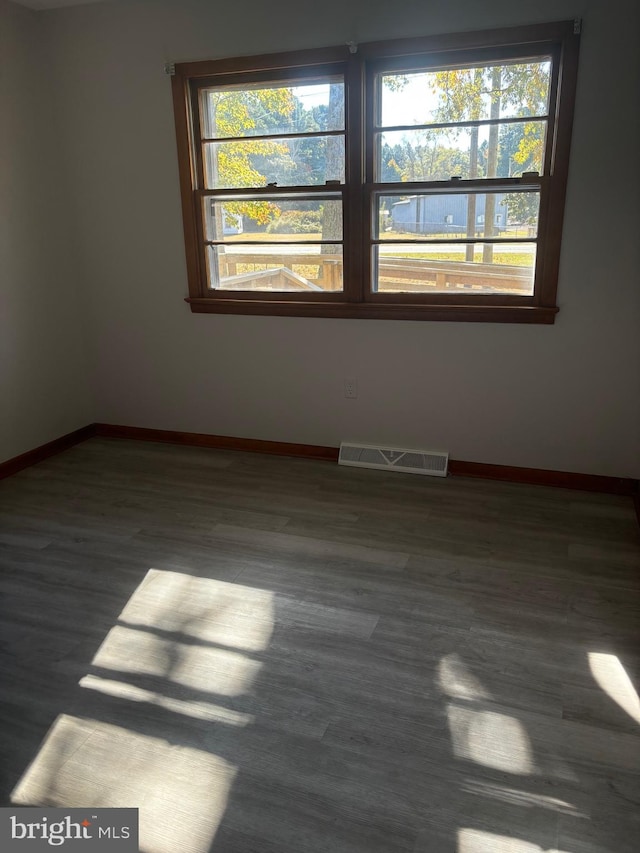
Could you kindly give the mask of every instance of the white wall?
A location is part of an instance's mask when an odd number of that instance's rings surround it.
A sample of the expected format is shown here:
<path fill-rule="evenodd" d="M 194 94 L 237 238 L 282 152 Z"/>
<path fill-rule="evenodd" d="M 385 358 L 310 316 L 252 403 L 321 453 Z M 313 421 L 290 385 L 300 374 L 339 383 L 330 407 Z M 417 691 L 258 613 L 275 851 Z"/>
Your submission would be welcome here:
<path fill-rule="evenodd" d="M 132 1 L 45 12 L 66 134 L 65 143 L 75 182 L 78 236 L 91 295 L 98 421 L 335 446 L 343 439 L 448 449 L 455 459 L 620 476 L 640 476 L 640 291 L 636 261 L 638 226 L 637 10 L 635 0 L 539 0 L 527 4 L 503 0 L 413 0 L 395 5 L 384 0 L 284 0 L 213 3 L 200 0 L 141 2 Z M 554 327 L 193 315 L 182 301 L 187 292 L 170 88 L 163 62 L 291 49 L 384 38 L 584 17 L 580 78 L 559 293 L 561 311 Z M 343 377 L 358 378 L 359 399 L 343 399 Z"/>
<path fill-rule="evenodd" d="M 77 275 L 71 259 L 74 239 L 69 223 L 66 185 L 61 174 L 57 147 L 56 119 L 41 19 L 33 12 L 0 0 L 0 461 L 15 456 L 87 424 L 92 420 L 93 406 L 89 400 L 83 323 L 85 314 L 78 305 Z"/>

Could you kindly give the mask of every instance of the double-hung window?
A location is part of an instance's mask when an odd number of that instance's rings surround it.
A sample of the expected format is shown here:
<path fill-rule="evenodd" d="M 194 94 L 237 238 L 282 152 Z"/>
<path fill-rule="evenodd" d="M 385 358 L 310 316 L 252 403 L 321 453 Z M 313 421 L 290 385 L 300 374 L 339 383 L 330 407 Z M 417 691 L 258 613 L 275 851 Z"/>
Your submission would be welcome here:
<path fill-rule="evenodd" d="M 573 21 L 518 29 L 414 39 L 312 51 L 181 64 L 176 66 L 174 94 L 190 304 L 193 311 L 374 318 L 467 320 L 549 323 L 557 313 L 556 292 L 576 74 L 578 42 Z"/>

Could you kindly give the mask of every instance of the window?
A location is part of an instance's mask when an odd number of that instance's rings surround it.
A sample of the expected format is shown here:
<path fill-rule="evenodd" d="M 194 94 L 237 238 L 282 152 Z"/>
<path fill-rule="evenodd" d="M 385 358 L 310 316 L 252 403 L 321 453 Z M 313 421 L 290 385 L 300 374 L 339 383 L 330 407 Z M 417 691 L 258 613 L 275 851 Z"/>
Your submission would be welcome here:
<path fill-rule="evenodd" d="M 552 323 L 557 312 L 556 291 L 578 51 L 573 21 L 519 29 L 402 40 L 340 48 L 176 65 L 173 84 L 190 302 L 192 311 L 373 318 L 461 320 Z"/>

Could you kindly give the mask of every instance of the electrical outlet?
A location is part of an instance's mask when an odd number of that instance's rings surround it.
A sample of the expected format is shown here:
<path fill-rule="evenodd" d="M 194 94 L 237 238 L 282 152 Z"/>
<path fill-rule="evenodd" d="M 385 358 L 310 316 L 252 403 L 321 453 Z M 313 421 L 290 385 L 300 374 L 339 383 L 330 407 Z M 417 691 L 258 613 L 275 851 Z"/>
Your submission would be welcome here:
<path fill-rule="evenodd" d="M 344 394 L 345 398 L 353 399 L 357 398 L 358 394 L 357 379 L 344 379 Z"/>

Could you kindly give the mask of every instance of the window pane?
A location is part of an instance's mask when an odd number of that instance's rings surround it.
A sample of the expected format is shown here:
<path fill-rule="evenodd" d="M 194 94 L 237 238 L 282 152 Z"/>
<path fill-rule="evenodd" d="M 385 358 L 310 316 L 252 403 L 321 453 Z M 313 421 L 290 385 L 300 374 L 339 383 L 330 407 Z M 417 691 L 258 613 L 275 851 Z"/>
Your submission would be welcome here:
<path fill-rule="evenodd" d="M 385 127 L 539 115 L 545 115 L 548 110 L 551 65 L 548 59 L 532 62 L 519 62 L 428 71 L 387 73 L 380 75 L 379 89 L 381 126 Z"/>
<path fill-rule="evenodd" d="M 467 127 L 395 131 L 376 134 L 376 180 L 380 182 L 448 180 L 456 175 L 464 179 L 476 177 L 517 177 L 528 171 L 543 172 L 546 121 L 530 121 L 503 125 L 486 125 L 473 129 Z"/>
<path fill-rule="evenodd" d="M 202 134 L 204 138 L 249 137 L 259 135 L 316 132 L 323 132 L 344 129 L 344 85 L 340 77 L 296 83 L 246 85 L 241 88 L 235 87 L 208 88 L 201 91 Z"/>
<path fill-rule="evenodd" d="M 239 201 L 221 201 L 209 198 L 203 199 L 203 216 L 205 224 L 205 236 L 207 240 L 235 243 L 240 241 L 287 242 L 299 240 L 342 240 L 342 199 L 304 199 L 286 200 L 270 196 Z"/>
<path fill-rule="evenodd" d="M 254 246 L 241 245 L 235 246 L 207 246 L 207 253 L 209 286 L 214 289 L 249 291 L 269 291 L 309 293 L 327 291 L 342 291 L 343 285 L 342 244 L 325 244 L 321 246 L 304 246 L 288 244 L 262 244 Z"/>
<path fill-rule="evenodd" d="M 374 259 L 377 263 L 377 291 L 382 292 L 405 292 L 429 294 L 446 293 L 498 293 L 528 296 L 533 294 L 533 282 L 536 252 L 536 244 L 499 244 L 441 245 L 412 243 L 401 245 L 382 245 L 374 247 Z"/>
<path fill-rule="evenodd" d="M 539 191 L 526 192 L 464 193 L 419 193 L 406 196 L 382 195 L 378 198 L 377 220 L 378 240 L 401 239 L 413 234 L 418 239 L 426 237 L 433 239 L 448 239 L 476 237 L 532 238 L 537 236 L 539 209 Z"/>
<path fill-rule="evenodd" d="M 281 186 L 293 186 L 320 185 L 331 179 L 344 184 L 345 168 L 345 145 L 343 136 L 316 136 L 292 139 L 254 140 L 204 144 L 204 155 L 207 189 L 261 187 L 271 183 Z"/>

